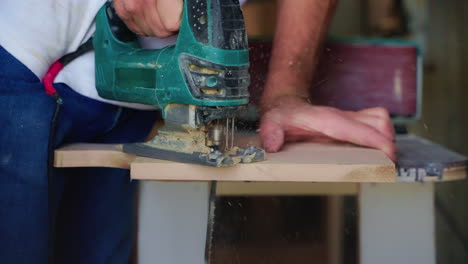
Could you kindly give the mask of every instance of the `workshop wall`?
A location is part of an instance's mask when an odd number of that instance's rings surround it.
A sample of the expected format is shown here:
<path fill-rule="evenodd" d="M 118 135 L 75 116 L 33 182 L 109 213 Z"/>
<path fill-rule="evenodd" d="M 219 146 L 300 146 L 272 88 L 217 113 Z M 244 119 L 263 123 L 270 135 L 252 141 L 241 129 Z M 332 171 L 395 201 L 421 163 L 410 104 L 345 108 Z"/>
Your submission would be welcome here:
<path fill-rule="evenodd" d="M 426 52 L 425 59 L 423 110 L 422 119 L 411 130 L 416 133 L 448 147 L 458 152 L 468 155 L 468 105 L 466 101 L 468 97 L 468 32 L 465 27 L 468 23 L 468 1 L 449 1 L 427 0 L 428 20 L 424 28 Z M 468 263 L 468 183 L 466 179 L 464 182 L 442 183 L 436 185 L 436 217 L 437 257 L 438 263 Z"/>
<path fill-rule="evenodd" d="M 249 0 L 243 7 L 247 31 L 250 39 L 271 39 L 275 31 L 277 5 L 276 4 L 276 0 Z M 363 0 L 341 0 L 336 11 L 335 19 L 331 22 L 330 31 L 331 35 L 345 37 L 362 35 L 365 24 L 366 16 L 364 15 L 365 7 Z"/>

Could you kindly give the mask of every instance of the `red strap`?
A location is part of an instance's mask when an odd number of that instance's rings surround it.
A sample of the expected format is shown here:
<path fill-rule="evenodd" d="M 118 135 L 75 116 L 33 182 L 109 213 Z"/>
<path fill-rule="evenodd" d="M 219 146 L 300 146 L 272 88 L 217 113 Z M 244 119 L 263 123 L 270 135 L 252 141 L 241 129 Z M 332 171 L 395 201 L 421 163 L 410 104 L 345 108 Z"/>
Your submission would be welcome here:
<path fill-rule="evenodd" d="M 59 61 L 56 61 L 56 62 L 52 64 L 45 75 L 42 80 L 45 88 L 46 93 L 49 95 L 53 95 L 57 93 L 53 85 L 54 79 L 63 68 L 63 64 Z"/>

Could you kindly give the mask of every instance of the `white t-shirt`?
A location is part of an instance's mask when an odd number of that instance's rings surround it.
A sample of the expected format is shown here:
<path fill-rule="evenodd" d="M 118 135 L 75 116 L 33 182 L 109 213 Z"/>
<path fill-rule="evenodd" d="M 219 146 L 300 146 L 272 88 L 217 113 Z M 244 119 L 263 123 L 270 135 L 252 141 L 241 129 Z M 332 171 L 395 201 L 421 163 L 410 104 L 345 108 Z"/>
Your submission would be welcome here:
<path fill-rule="evenodd" d="M 0 45 L 4 48 L 31 70 L 35 75 L 41 79 L 52 64 L 64 55 L 75 51 L 78 47 L 92 36 L 95 30 L 94 18 L 106 0 L 0 0 Z M 77 92 L 87 97 L 114 104 L 139 109 L 154 109 L 152 106 L 112 101 L 101 98 L 96 92 L 94 74 L 94 52 L 88 52 L 71 62 L 60 72 L 54 82 L 64 82 Z M 166 39 L 152 38 L 139 38 L 144 48 L 159 48 L 176 43 L 177 35 Z M 247 0 L 239 0 L 242 4 Z"/>

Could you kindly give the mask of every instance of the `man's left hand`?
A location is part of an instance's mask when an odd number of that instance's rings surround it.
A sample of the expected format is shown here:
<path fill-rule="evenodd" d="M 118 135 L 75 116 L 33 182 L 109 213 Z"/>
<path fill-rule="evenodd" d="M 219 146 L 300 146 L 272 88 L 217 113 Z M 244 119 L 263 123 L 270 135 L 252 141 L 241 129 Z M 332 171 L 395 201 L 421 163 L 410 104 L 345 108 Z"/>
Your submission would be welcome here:
<path fill-rule="evenodd" d="M 390 159 L 395 160 L 395 151 L 393 127 L 388 112 L 382 108 L 372 108 L 359 111 L 344 111 L 329 107 L 317 106 L 311 104 L 302 98 L 294 96 L 283 96 L 267 107 L 263 107 L 264 111 L 262 117 L 260 129 L 260 133 L 263 143 L 264 148 L 269 152 L 278 152 L 285 142 L 298 141 L 298 140 L 329 141 L 349 142 L 358 145 L 365 146 L 382 150 Z"/>

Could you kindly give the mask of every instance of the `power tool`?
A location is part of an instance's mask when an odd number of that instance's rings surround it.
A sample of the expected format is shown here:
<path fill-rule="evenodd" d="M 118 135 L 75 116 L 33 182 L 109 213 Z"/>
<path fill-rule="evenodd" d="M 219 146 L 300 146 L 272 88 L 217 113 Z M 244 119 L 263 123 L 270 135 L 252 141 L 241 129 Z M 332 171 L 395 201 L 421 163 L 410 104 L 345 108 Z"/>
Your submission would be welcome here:
<path fill-rule="evenodd" d="M 165 125 L 158 131 L 158 135 L 148 142 L 122 145 L 124 152 L 152 158 L 221 167 L 265 160 L 265 151 L 255 147 L 240 148 L 234 146 L 235 118 L 249 101 L 248 87 L 250 83 L 247 36 L 242 11 L 238 0 L 185 0 L 184 3 L 180 28 L 176 44 L 157 50 L 142 49 L 136 35 L 129 30 L 117 15 L 111 3 L 105 4 L 98 13 L 96 20 L 96 31 L 92 41 L 95 51 L 95 70 L 96 86 L 100 96 L 107 99 L 151 105 L 161 110 Z"/>

